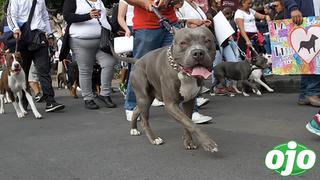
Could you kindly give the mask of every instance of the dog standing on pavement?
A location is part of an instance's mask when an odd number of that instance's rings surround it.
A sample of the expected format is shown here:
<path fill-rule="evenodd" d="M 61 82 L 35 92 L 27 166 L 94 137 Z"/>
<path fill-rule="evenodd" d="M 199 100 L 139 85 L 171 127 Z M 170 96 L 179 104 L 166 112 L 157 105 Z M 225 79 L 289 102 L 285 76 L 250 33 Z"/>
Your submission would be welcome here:
<path fill-rule="evenodd" d="M 256 85 L 250 82 L 249 83 L 249 78 L 253 71 L 258 69 L 262 70 L 268 67 L 268 61 L 265 57 L 261 56 L 257 56 L 251 59 L 253 60 L 247 60 L 236 62 L 222 62 L 216 66 L 214 68 L 214 74 L 216 81 L 214 84 L 212 88 L 216 87 L 217 85 L 221 84 L 223 88 L 226 88 L 225 81 L 225 79 L 240 81 L 242 82 L 242 92 L 244 96 L 249 96 L 244 90 L 245 87 L 249 86 L 257 95 L 261 95 L 261 94 L 260 90 L 256 87 Z M 236 88 L 235 84 L 233 87 L 236 91 L 242 93 Z"/>
<path fill-rule="evenodd" d="M 133 113 L 132 118 L 130 135 L 141 135 L 137 128 L 137 120 L 139 115 L 142 123 L 142 127 L 146 134 L 151 144 L 160 145 L 164 143 L 161 137 L 156 136 L 149 125 L 149 110 L 154 98 L 164 102 L 166 111 L 179 123 L 183 126 L 184 130 L 183 142 L 185 148 L 189 150 L 197 148 L 192 139 L 194 135 L 205 151 L 214 152 L 218 151 L 218 146 L 211 138 L 192 122 L 191 118 L 195 101 L 195 99 L 201 90 L 203 80 L 211 75 L 212 66 L 215 55 L 215 41 L 212 33 L 207 27 L 199 27 L 195 28 L 183 28 L 179 30 L 173 30 L 174 38 L 172 46 L 161 48 L 151 51 L 136 61 L 134 68 L 130 75 L 131 83 L 137 99 L 137 106 Z M 120 60 L 124 58 L 114 55 Z M 183 110 L 178 106 L 182 103 Z"/>
<path fill-rule="evenodd" d="M 21 102 L 22 96 L 22 91 L 24 91 L 26 95 L 28 101 L 34 114 L 37 119 L 41 119 L 43 117 L 42 116 L 38 111 L 33 101 L 33 99 L 29 92 L 27 91 L 26 86 L 27 86 L 26 82 L 25 73 L 22 68 L 20 64 L 22 60 L 20 53 L 8 53 L 4 56 L 6 57 L 7 69 L 4 70 L 1 76 L 0 83 L 0 114 L 4 114 L 4 97 L 8 97 L 11 100 L 18 117 L 19 118 L 26 117 L 24 116 L 28 113 L 27 112 L 23 107 L 22 100 Z"/>

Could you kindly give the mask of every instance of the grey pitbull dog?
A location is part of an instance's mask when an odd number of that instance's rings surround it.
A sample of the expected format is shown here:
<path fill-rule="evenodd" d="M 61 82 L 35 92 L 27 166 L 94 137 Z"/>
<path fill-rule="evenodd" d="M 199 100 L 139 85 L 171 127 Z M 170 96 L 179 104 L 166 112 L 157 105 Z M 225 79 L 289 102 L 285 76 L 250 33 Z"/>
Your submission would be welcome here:
<path fill-rule="evenodd" d="M 244 96 L 249 96 L 245 93 L 244 88 L 247 86 L 251 87 L 256 93 L 257 95 L 261 95 L 261 93 L 255 84 L 249 82 L 249 78 L 252 72 L 256 69 L 264 69 L 268 67 L 269 67 L 268 62 L 268 60 L 264 57 L 259 55 L 257 56 L 252 58 L 252 60 L 245 60 L 237 62 L 222 62 L 216 66 L 214 68 L 214 75 L 216 80 L 212 88 L 220 84 L 224 87 L 226 87 L 225 82 L 225 78 L 232 80 L 242 81 L 242 89 L 243 87 L 242 93 L 243 91 Z"/>
<path fill-rule="evenodd" d="M 196 96 L 201 89 L 201 84 L 203 79 L 209 77 L 212 69 L 212 65 L 215 54 L 215 46 L 214 37 L 211 31 L 205 27 L 200 27 L 193 29 L 185 28 L 178 30 L 174 30 L 174 40 L 172 46 L 160 48 L 152 51 L 145 55 L 136 62 L 130 76 L 133 89 L 135 93 L 137 101 L 137 105 L 132 116 L 132 125 L 130 135 L 141 135 L 137 128 L 137 120 L 140 115 L 143 130 L 144 130 L 151 144 L 160 145 L 164 143 L 162 139 L 154 134 L 149 124 L 149 110 L 154 98 L 164 102 L 166 111 L 178 122 L 183 126 L 184 130 L 183 142 L 186 149 L 195 149 L 198 147 L 193 143 L 192 135 L 194 135 L 202 146 L 207 151 L 214 152 L 218 151 L 217 144 L 211 138 L 192 122 L 191 118 Z M 178 106 L 182 103 L 182 109 Z"/>

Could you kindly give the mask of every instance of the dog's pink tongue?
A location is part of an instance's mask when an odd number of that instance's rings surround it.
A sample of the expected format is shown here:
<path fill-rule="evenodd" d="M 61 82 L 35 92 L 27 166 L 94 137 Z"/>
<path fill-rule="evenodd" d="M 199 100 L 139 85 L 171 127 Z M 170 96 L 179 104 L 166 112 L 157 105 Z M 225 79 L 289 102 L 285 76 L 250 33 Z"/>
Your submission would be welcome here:
<path fill-rule="evenodd" d="M 212 73 L 205 68 L 200 66 L 196 66 L 198 67 L 194 67 L 192 71 L 191 76 L 199 76 L 205 79 L 207 79 Z"/>

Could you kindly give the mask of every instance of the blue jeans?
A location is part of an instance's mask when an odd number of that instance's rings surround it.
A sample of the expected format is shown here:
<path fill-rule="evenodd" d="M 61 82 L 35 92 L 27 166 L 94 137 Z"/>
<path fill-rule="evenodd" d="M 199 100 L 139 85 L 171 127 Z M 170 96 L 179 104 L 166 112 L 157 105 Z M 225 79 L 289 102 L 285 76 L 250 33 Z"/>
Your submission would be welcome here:
<path fill-rule="evenodd" d="M 155 49 L 170 45 L 172 44 L 173 39 L 173 35 L 169 32 L 162 28 L 159 28 L 155 29 L 143 29 L 135 30 L 134 33 L 134 40 L 133 57 L 137 59 L 141 58 L 142 56 Z M 129 82 L 127 88 L 125 101 L 124 108 L 127 110 L 132 110 L 135 108 L 136 104 L 136 98 L 132 88 L 131 81 L 129 77 Z M 175 23 L 174 26 L 175 26 L 179 25 Z"/>
<path fill-rule="evenodd" d="M 269 35 L 263 35 L 264 39 L 264 41 L 263 45 L 265 49 L 267 54 L 271 54 L 271 46 L 270 39 Z"/>
<path fill-rule="evenodd" d="M 300 93 L 299 98 L 302 99 L 306 97 L 304 96 L 319 96 L 320 94 L 320 75 L 301 75 L 300 89 Z"/>

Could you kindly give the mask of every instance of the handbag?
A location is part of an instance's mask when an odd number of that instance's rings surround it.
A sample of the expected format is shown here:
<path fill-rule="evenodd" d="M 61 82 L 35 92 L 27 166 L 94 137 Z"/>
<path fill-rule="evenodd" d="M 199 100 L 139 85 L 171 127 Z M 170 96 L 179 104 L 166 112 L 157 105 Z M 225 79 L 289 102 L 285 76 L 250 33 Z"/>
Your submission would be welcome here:
<path fill-rule="evenodd" d="M 110 45 L 112 43 L 111 38 L 112 40 L 112 32 L 108 29 L 102 26 L 102 25 L 101 21 L 97 18 L 97 20 L 98 22 L 101 27 L 101 34 L 99 46 L 100 50 L 106 53 L 111 54 L 112 54 L 111 48 Z M 92 9 L 93 8 L 91 4 L 86 0 L 86 1 L 89 5 Z"/>
<path fill-rule="evenodd" d="M 37 2 L 37 0 L 33 0 L 32 6 L 31 9 L 27 22 L 26 22 L 20 27 L 21 35 L 20 39 L 19 40 L 19 49 L 20 49 L 27 46 L 31 42 L 33 37 L 31 31 L 30 26 L 34 12 Z M 15 47 L 16 43 L 16 39 L 15 39 L 12 31 L 7 31 L 9 32 L 4 32 L 0 37 L 0 41 L 4 43 L 7 48 L 11 48 Z"/>

